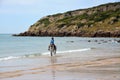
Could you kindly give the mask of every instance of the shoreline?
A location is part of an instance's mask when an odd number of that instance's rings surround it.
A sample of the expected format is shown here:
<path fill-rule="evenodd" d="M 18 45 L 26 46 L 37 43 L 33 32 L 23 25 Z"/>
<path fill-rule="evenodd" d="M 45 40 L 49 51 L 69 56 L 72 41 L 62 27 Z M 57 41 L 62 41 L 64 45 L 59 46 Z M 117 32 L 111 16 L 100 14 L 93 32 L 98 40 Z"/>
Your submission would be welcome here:
<path fill-rule="evenodd" d="M 98 55 L 95 53 L 98 53 L 97 51 L 84 51 L 86 52 L 74 53 L 58 54 L 55 56 L 51 57 L 47 55 L 39 56 L 41 57 L 29 58 L 19 59 L 7 61 L 4 61 L 3 64 L 5 65 L 1 66 L 0 67 L 0 79 L 3 80 L 40 80 L 77 80 L 81 80 L 79 79 L 86 80 L 119 80 L 120 78 L 119 76 L 120 72 L 120 54 L 118 53 L 112 54 L 106 53 L 106 55 L 102 55 L 104 54 L 103 52 L 99 52 L 99 54 Z M 18 63 L 19 61 L 19 65 Z"/>
<path fill-rule="evenodd" d="M 93 38 L 102 37 L 106 38 L 104 37 L 109 38 L 120 38 L 120 31 L 98 31 L 91 33 L 87 34 L 89 33 L 74 32 L 75 33 L 71 32 L 55 32 L 51 33 L 50 31 L 50 33 L 46 31 L 45 31 L 41 33 L 38 32 L 38 33 L 27 31 L 22 33 L 16 34 L 12 34 L 12 36 L 16 36 L 27 37 L 25 36 L 34 37 L 52 37 L 50 36 L 59 37 L 88 37 Z"/>

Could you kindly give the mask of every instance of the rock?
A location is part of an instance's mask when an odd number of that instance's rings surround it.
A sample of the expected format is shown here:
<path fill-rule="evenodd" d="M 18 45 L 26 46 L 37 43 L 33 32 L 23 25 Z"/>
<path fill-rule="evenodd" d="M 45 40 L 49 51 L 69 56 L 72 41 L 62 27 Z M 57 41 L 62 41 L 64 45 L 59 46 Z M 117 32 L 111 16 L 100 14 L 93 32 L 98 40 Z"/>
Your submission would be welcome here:
<path fill-rule="evenodd" d="M 110 33 L 112 34 L 109 36 L 114 37 L 120 37 L 120 31 L 115 31 Z"/>
<path fill-rule="evenodd" d="M 66 41 L 72 43 L 75 41 Z"/>
<path fill-rule="evenodd" d="M 97 44 L 102 44 L 100 42 Z"/>
<path fill-rule="evenodd" d="M 91 40 L 88 40 L 88 42 L 91 42 Z"/>
<path fill-rule="evenodd" d="M 103 41 L 103 43 L 107 43 L 107 41 Z"/>
<path fill-rule="evenodd" d="M 100 31 L 95 32 L 93 36 L 94 37 L 110 37 L 110 32 L 105 32 L 100 30 Z"/>
<path fill-rule="evenodd" d="M 97 42 L 97 40 L 94 41 Z"/>
<path fill-rule="evenodd" d="M 120 43 L 120 40 L 116 41 L 119 43 Z"/>

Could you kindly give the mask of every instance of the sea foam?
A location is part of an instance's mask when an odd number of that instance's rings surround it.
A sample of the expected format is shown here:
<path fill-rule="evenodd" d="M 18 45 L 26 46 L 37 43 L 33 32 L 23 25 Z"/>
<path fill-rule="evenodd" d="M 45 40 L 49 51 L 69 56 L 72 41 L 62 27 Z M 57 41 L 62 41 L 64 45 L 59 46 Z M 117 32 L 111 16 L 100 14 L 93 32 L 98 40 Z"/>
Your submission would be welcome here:
<path fill-rule="evenodd" d="M 66 53 L 79 52 L 91 50 L 91 48 L 83 48 L 85 49 L 80 49 L 72 50 L 60 51 L 55 52 L 57 53 Z M 46 55 L 51 53 L 49 52 L 44 52 L 46 53 L 42 53 L 42 55 Z"/>
<path fill-rule="evenodd" d="M 3 61 L 15 59 L 26 58 L 33 57 L 37 57 L 43 55 L 49 55 L 51 53 L 49 52 L 46 52 L 42 53 L 36 53 L 38 54 L 34 53 L 36 54 L 31 54 L 20 56 L 12 56 L 4 57 L 0 58 L 0 61 Z M 91 50 L 91 48 L 85 48 L 83 49 L 70 50 L 62 51 L 57 51 L 56 54 L 65 53 L 79 52 Z"/>
<path fill-rule="evenodd" d="M 20 58 L 21 57 L 9 56 L 7 57 L 0 58 L 0 61 L 4 61 L 7 60 Z"/>

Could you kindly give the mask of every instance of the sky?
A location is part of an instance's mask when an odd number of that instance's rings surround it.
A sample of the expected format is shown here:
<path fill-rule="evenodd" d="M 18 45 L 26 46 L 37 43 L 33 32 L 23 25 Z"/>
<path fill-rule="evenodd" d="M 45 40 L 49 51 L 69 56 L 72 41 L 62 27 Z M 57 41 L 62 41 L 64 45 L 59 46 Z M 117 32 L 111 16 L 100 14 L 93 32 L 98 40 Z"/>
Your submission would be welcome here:
<path fill-rule="evenodd" d="M 34 23 L 43 17 L 45 17 L 45 16 L 59 13 L 63 13 L 67 11 L 79 9 L 89 8 L 95 6 L 96 6 L 107 3 L 116 2 L 120 2 L 120 0 L 0 0 L 0 33 L 14 33 L 12 34 L 17 33 L 15 34 L 23 32 L 28 30 L 30 25 L 34 24 Z"/>

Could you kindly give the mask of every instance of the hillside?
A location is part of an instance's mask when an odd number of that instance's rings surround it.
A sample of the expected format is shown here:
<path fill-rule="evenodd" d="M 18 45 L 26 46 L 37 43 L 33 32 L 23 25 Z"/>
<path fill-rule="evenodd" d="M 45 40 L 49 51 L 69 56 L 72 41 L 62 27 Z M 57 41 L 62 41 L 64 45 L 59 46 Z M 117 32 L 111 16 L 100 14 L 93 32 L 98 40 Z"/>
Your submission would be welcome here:
<path fill-rule="evenodd" d="M 52 15 L 48 15 L 48 16 L 42 18 L 35 23 L 29 27 L 28 31 L 13 36 L 72 36 L 89 37 L 120 37 L 120 2 L 115 2 L 117 3 L 111 3 L 105 4 L 98 6 L 86 9 L 78 9 L 80 10 L 69 11 L 64 13 L 60 13 Z"/>

